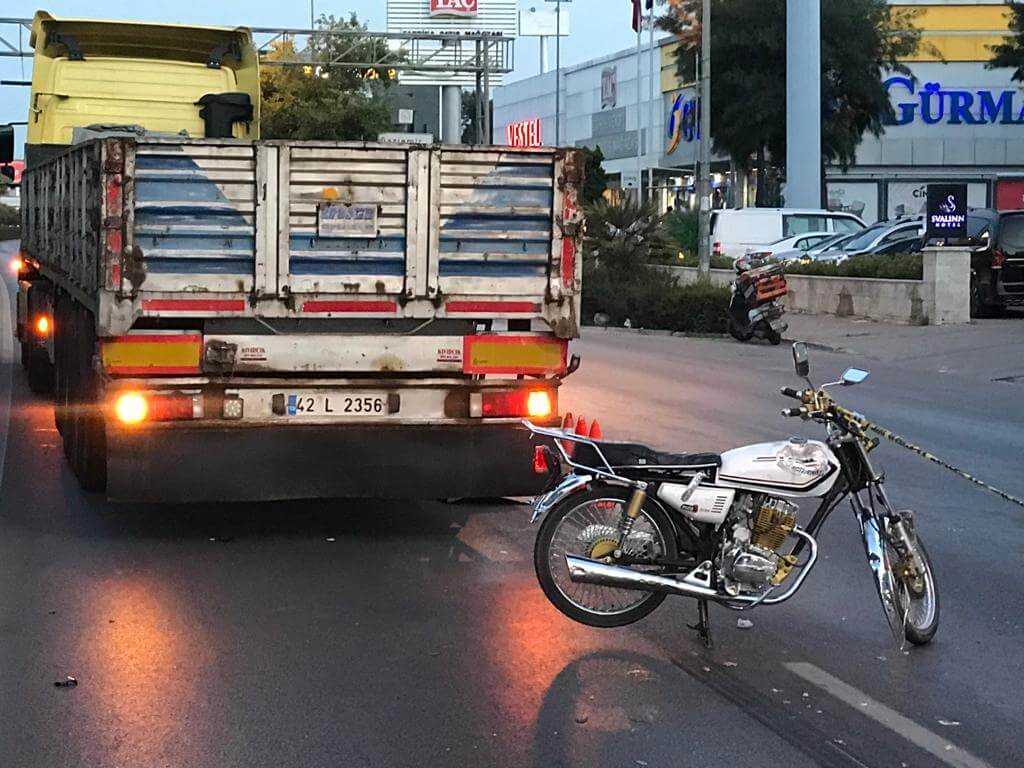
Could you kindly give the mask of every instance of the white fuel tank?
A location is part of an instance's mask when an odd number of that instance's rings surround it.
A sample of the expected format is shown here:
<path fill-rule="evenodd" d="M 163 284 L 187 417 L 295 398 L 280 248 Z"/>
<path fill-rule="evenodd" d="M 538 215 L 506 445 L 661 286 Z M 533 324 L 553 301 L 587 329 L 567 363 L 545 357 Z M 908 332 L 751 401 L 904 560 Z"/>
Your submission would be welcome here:
<path fill-rule="evenodd" d="M 839 460 L 824 442 L 795 437 L 787 441 L 756 444 L 733 449 L 722 454 L 722 466 L 718 474 L 718 485 L 781 496 L 800 498 L 823 496 L 831 489 L 839 475 Z"/>
<path fill-rule="evenodd" d="M 725 519 L 732 504 L 735 493 L 734 489 L 703 486 L 697 488 L 689 498 L 684 502 L 682 498 L 688 486 L 684 484 L 673 484 L 668 483 L 658 486 L 657 497 L 673 508 L 690 518 L 699 522 L 720 525 Z"/>

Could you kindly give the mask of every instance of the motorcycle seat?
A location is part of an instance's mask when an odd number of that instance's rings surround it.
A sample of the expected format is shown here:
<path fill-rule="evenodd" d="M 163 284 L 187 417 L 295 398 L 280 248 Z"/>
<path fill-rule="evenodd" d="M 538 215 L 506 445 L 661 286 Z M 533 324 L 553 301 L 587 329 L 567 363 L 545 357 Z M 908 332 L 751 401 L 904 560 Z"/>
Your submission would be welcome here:
<path fill-rule="evenodd" d="M 679 454 L 661 451 L 642 444 L 634 443 L 594 441 L 596 445 L 615 471 L 630 476 L 672 477 L 691 476 L 700 470 L 713 477 L 722 464 L 721 455 L 714 453 Z M 605 465 L 592 445 L 581 443 L 574 446 L 573 462 L 583 465 L 603 469 Z"/>

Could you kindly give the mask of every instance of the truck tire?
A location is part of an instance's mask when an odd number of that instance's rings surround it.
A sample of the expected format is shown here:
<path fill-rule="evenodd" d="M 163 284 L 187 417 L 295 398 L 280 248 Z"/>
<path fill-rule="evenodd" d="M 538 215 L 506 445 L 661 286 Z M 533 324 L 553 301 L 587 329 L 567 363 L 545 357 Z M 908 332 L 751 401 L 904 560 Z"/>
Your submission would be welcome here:
<path fill-rule="evenodd" d="M 63 436 L 67 427 L 68 397 L 68 376 L 67 343 L 70 326 L 67 321 L 69 299 L 61 295 L 56 298 L 55 306 L 54 349 L 55 354 L 54 375 L 54 415 L 55 425 L 59 433 Z"/>
<path fill-rule="evenodd" d="M 94 319 L 91 313 L 76 305 L 73 310 L 75 326 L 79 331 L 75 338 L 72 353 L 74 359 L 73 374 L 70 384 L 73 394 L 73 409 L 70 415 L 74 426 L 71 431 L 73 435 L 71 465 L 81 488 L 86 491 L 101 491 L 106 489 L 107 450 L 105 417 L 100 399 L 100 379 L 93 365 L 96 342 Z"/>
<path fill-rule="evenodd" d="M 45 348 L 37 345 L 31 345 L 28 352 L 27 375 L 29 388 L 34 394 L 45 395 L 51 393 L 53 386 L 53 367 L 50 362 Z"/>

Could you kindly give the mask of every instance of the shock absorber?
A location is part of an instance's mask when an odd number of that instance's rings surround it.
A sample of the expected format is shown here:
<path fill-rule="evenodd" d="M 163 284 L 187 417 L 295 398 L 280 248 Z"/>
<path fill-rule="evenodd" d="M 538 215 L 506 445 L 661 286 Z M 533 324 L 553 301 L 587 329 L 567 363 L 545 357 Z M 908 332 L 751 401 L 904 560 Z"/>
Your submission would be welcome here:
<path fill-rule="evenodd" d="M 635 523 L 642 510 L 643 505 L 647 498 L 646 485 L 641 485 L 634 489 L 627 506 L 620 527 L 620 535 L 617 549 L 614 554 L 616 558 L 620 557 L 625 546 L 626 540 L 631 533 Z"/>

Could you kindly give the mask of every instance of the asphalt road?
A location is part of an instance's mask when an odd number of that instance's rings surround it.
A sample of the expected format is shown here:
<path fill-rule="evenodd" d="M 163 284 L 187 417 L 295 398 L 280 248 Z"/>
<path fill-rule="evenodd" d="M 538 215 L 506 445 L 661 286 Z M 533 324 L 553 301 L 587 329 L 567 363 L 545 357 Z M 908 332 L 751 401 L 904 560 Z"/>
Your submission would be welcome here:
<path fill-rule="evenodd" d="M 1021 766 L 1024 658 L 1024 512 L 894 447 L 881 448 L 895 502 L 919 510 L 919 529 L 935 562 L 944 620 L 933 645 L 904 654 L 894 646 L 878 605 L 851 514 L 839 509 L 821 537 L 823 559 L 800 595 L 783 606 L 753 611 L 753 628 L 738 629 L 735 613 L 713 610 L 716 648 L 706 652 L 686 625 L 695 615 L 693 604 L 672 599 L 642 623 L 619 630 L 595 630 L 573 624 L 547 604 L 533 578 L 528 507 L 507 502 L 454 504 L 353 501 L 176 507 L 113 504 L 80 492 L 65 465 L 49 404 L 29 394 L 6 326 L 0 331 L 0 766 L 35 767 L 556 766 Z M 793 383 L 787 349 L 722 341 L 597 332 L 575 345 L 585 363 L 562 392 L 569 409 L 599 418 L 609 437 L 642 437 L 675 451 L 718 449 L 815 429 L 779 418 L 778 386 Z M 868 383 L 843 393 L 847 404 L 1008 490 L 1024 495 L 1023 383 L 986 382 L 980 352 L 970 376 L 943 372 L 919 349 L 912 364 L 813 351 L 813 375 L 823 378 L 859 362 L 873 371 Z M 1020 345 L 991 348 L 992 361 L 1022 357 Z M 53 686 L 71 674 L 78 687 Z"/>

